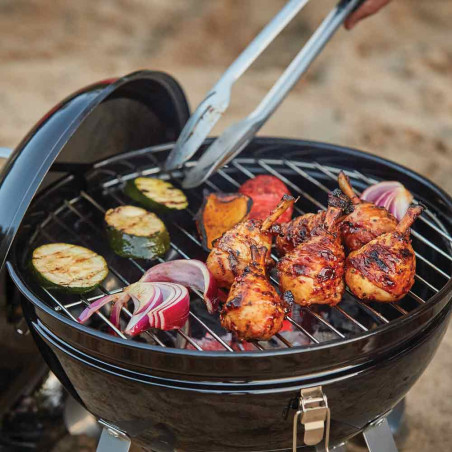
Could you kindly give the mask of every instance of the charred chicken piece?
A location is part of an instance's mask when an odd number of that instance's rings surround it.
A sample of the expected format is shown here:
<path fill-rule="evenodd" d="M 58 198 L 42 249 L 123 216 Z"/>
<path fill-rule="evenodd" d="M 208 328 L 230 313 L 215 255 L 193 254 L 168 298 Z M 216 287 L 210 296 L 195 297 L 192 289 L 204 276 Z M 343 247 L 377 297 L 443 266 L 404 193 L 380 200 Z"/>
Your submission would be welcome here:
<path fill-rule="evenodd" d="M 257 248 L 254 244 L 250 246 L 251 261 L 240 276 L 236 278 L 231 288 L 229 296 L 221 311 L 221 322 L 223 327 L 236 334 L 239 339 L 248 340 L 268 340 L 281 329 L 284 319 L 286 303 L 281 298 L 269 281 L 266 275 L 266 267 L 265 263 L 268 249 L 264 247 Z"/>
<path fill-rule="evenodd" d="M 279 255 L 283 256 L 304 241 L 309 238 L 313 229 L 325 223 L 325 211 L 320 211 L 317 213 L 308 213 L 298 217 L 289 222 L 278 225 L 273 225 L 272 230 L 276 236 L 275 244 Z M 340 208 L 344 215 L 351 213 L 354 209 L 351 205 L 351 200 L 341 190 L 337 189 L 328 195 L 328 205 Z"/>
<path fill-rule="evenodd" d="M 278 263 L 278 273 L 281 290 L 291 292 L 296 303 L 303 306 L 308 306 L 312 304 L 327 304 L 333 306 L 340 302 L 345 289 L 343 278 L 345 257 L 337 224 L 342 215 L 342 209 L 331 205 L 325 213 L 323 223 L 315 227 L 310 233 L 310 237 L 284 256 Z"/>
<path fill-rule="evenodd" d="M 274 261 L 271 258 L 272 234 L 269 229 L 276 221 L 289 207 L 293 205 L 295 200 L 292 196 L 284 195 L 277 207 L 270 214 L 265 220 L 252 219 L 241 222 L 225 233 L 218 240 L 213 243 L 213 248 L 208 257 L 206 262 L 207 266 L 220 287 L 229 288 L 235 280 L 252 261 L 250 247 L 253 245 L 257 247 L 264 247 L 268 250 L 265 258 L 266 266 L 274 265 Z"/>
<path fill-rule="evenodd" d="M 365 300 L 372 300 L 382 302 L 391 302 L 399 300 L 408 293 L 414 283 L 414 279 L 416 267 L 416 260 L 410 237 L 410 226 L 423 210 L 422 206 L 411 206 L 394 231 L 381 235 L 368 243 L 358 250 L 351 252 L 346 261 L 345 280 L 351 291 L 359 298 Z"/>
<path fill-rule="evenodd" d="M 298 217 L 289 222 L 279 225 L 275 225 L 272 227 L 272 231 L 276 236 L 275 244 L 278 254 L 282 256 L 291 251 L 298 245 L 307 239 L 310 235 L 312 230 L 317 226 L 323 223 L 325 218 L 325 211 L 321 211 L 315 214 L 313 213 L 308 213 Z"/>
<path fill-rule="evenodd" d="M 338 178 L 339 187 L 351 200 L 354 206 L 354 210 L 344 218 L 340 225 L 340 229 L 343 242 L 346 248 L 350 251 L 357 250 L 370 241 L 384 233 L 394 231 L 397 225 L 397 219 L 383 207 L 376 206 L 375 204 L 363 201 L 355 194 L 348 177 L 341 171 Z"/>

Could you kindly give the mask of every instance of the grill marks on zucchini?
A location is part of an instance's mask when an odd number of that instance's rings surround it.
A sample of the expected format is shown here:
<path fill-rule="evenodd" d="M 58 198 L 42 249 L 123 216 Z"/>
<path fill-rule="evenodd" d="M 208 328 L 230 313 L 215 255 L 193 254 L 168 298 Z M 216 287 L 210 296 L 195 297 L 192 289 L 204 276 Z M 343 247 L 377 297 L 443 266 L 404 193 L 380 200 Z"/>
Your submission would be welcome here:
<path fill-rule="evenodd" d="M 133 206 L 121 206 L 107 211 L 105 218 L 108 225 L 120 231 L 133 235 L 144 237 L 154 234 L 164 228 L 163 222 L 155 215 L 141 208 Z"/>
<path fill-rule="evenodd" d="M 110 246 L 116 254 L 125 257 L 149 259 L 149 260 L 165 254 L 169 248 L 170 242 L 169 234 L 163 222 L 155 214 L 138 207 L 127 205 L 108 210 L 105 215 L 106 230 Z"/>
<path fill-rule="evenodd" d="M 41 246 L 35 249 L 32 256 L 31 266 L 35 275 L 43 287 L 63 289 L 69 292 L 83 293 L 94 289 L 108 276 L 108 266 L 103 257 L 88 249 L 80 246 L 63 243 L 53 243 Z M 122 206 L 108 210 L 105 215 L 105 226 L 109 243 L 114 252 L 122 257 L 135 258 L 141 258 L 151 260 L 164 255 L 170 247 L 170 237 L 165 225 L 155 214 L 134 206 Z M 175 187 L 170 183 L 157 178 L 139 177 L 127 183 L 125 193 L 133 199 L 149 209 L 161 211 L 167 213 L 185 209 L 188 205 L 187 199 L 183 192 Z"/>
<path fill-rule="evenodd" d="M 103 257 L 88 249 L 80 246 L 62 243 L 53 243 L 41 246 L 35 249 L 32 256 L 32 267 L 38 279 L 44 287 L 66 290 L 70 292 L 81 293 L 91 291 L 100 284 L 106 277 L 108 273 L 108 265 Z"/>
<path fill-rule="evenodd" d="M 144 206 L 154 210 L 163 211 L 183 210 L 188 207 L 188 202 L 186 196 L 181 190 L 176 188 L 170 183 L 157 178 L 139 177 L 126 183 L 125 192 L 127 195 Z"/>

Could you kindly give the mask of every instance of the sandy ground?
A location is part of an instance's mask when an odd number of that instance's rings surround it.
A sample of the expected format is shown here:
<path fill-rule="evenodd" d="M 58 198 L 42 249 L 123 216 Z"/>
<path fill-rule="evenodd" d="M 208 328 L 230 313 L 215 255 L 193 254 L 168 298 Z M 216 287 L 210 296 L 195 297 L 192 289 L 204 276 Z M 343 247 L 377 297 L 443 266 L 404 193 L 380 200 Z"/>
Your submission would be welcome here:
<path fill-rule="evenodd" d="M 0 0 L 0 146 L 14 147 L 40 116 L 66 95 L 90 82 L 145 68 L 169 71 L 182 83 L 192 104 L 196 105 L 222 72 L 262 26 L 283 4 L 282 0 L 107 0 L 73 2 L 57 0 Z M 429 177 L 452 193 L 452 48 L 452 2 L 445 0 L 396 0 L 384 12 L 360 25 L 351 34 L 342 29 L 261 132 L 261 134 L 313 139 L 357 147 L 399 162 Z M 410 431 L 400 449 L 406 451 L 432 451 L 449 450 L 452 439 L 452 391 L 450 383 L 452 368 L 452 334 L 450 330 L 429 368 L 408 396 L 407 419 Z M 232 105 L 217 131 L 251 111 L 268 90 L 334 1 L 313 1 L 234 88 Z"/>

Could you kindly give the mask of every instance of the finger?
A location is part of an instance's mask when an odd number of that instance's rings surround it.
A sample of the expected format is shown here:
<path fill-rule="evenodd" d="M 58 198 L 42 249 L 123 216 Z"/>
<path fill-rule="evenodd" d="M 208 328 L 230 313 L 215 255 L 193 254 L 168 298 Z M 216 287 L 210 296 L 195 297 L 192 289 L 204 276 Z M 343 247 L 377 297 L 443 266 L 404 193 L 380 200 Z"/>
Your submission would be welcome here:
<path fill-rule="evenodd" d="M 344 25 L 346 29 L 350 30 L 361 20 L 376 13 L 382 8 L 388 4 L 392 0 L 367 0 L 355 11 L 347 18 Z"/>

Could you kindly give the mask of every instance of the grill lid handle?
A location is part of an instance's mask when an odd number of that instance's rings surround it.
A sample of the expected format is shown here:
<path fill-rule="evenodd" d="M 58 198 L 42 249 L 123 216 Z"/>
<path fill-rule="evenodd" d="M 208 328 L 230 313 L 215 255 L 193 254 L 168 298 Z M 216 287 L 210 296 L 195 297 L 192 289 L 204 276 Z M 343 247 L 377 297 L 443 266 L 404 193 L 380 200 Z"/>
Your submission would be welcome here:
<path fill-rule="evenodd" d="M 87 160 L 99 160 L 101 156 L 97 152 L 114 132 L 108 120 L 119 122 L 117 114 L 128 115 L 139 118 L 144 109 L 149 114 L 149 118 L 141 119 L 142 139 L 148 147 L 176 139 L 189 117 L 189 108 L 184 94 L 178 83 L 170 76 L 162 72 L 148 71 L 140 71 L 118 79 L 107 80 L 91 85 L 77 92 L 57 105 L 40 120 L 9 157 L 0 172 L 0 269 L 2 268 L 17 231 L 32 200 L 55 161 L 60 156 L 58 160 L 70 160 L 65 168 L 78 167 L 72 163 L 81 157 Z M 135 149 L 128 149 L 124 143 L 109 146 L 110 155 Z M 124 136 L 135 135 L 130 133 L 132 125 L 119 123 L 116 128 L 123 128 Z M 153 136 L 152 130 L 156 123 L 163 132 Z M 155 118 L 154 125 L 146 122 L 150 117 Z M 80 133 L 76 135 L 77 140 L 70 141 L 80 127 Z"/>

